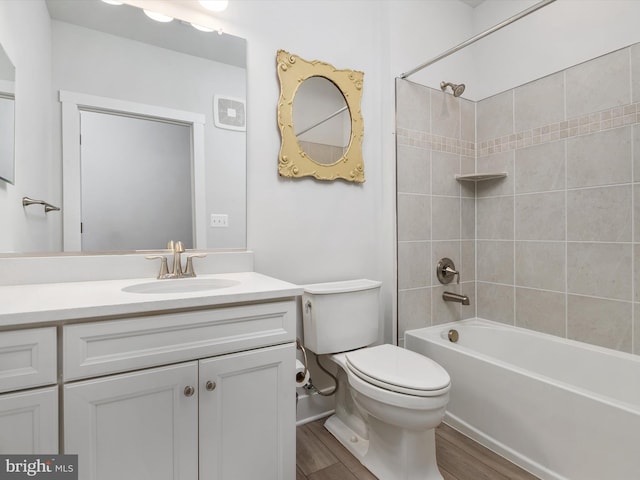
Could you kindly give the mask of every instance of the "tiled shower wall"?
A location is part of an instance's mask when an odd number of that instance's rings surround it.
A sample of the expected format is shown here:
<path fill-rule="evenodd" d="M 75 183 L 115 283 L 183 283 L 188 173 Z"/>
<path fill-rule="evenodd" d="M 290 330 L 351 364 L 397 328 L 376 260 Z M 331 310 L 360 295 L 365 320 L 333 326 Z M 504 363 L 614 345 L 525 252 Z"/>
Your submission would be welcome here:
<path fill-rule="evenodd" d="M 398 238 L 399 338 L 406 329 L 447 322 L 453 319 L 477 316 L 640 355 L 640 46 L 636 44 L 476 103 L 458 99 L 439 100 L 441 92 L 399 80 L 397 87 Z M 447 247 L 462 274 L 461 292 L 472 296 L 472 307 L 445 306 L 439 295 L 442 289 L 433 275 L 436 258 Z M 447 135 L 447 148 L 464 144 L 464 151 L 450 152 L 452 169 L 457 155 L 459 172 L 507 171 L 506 179 L 478 182 L 475 190 L 458 184 L 458 212 L 454 206 L 456 195 L 452 171 L 442 168 L 433 135 Z M 459 237 L 442 239 L 435 224 L 456 216 L 460 224 Z M 458 108 L 460 130 L 456 132 L 449 114 Z M 427 262 L 418 243 L 432 250 Z M 425 121 L 419 107 L 428 108 L 430 123 Z M 443 109 L 444 102 L 458 102 L 458 107 Z M 470 131 L 475 120 L 476 140 Z M 429 183 L 419 191 L 416 183 Z M 451 192 L 442 194 L 446 185 Z"/>
<path fill-rule="evenodd" d="M 474 172 L 475 165 L 475 103 L 407 81 L 398 79 L 397 84 L 396 131 L 397 153 L 398 297 L 399 339 L 401 343 L 404 330 L 475 316 L 475 186 L 471 183 L 464 184 L 455 180 L 455 174 Z M 452 258 L 460 274 L 460 286 L 453 282 L 445 287 L 437 280 L 435 269 L 437 261 L 444 257 Z M 462 306 L 458 303 L 444 302 L 441 297 L 445 290 L 467 294 L 471 300 L 471 306 Z"/>

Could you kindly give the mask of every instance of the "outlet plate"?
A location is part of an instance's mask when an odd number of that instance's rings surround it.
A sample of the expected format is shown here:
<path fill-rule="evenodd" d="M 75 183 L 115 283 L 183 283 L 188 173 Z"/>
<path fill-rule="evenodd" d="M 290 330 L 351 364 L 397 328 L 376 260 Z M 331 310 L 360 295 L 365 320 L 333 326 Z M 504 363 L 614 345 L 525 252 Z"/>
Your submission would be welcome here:
<path fill-rule="evenodd" d="M 226 214 L 211 214 L 210 219 L 210 226 L 213 227 L 228 227 L 228 215 Z"/>

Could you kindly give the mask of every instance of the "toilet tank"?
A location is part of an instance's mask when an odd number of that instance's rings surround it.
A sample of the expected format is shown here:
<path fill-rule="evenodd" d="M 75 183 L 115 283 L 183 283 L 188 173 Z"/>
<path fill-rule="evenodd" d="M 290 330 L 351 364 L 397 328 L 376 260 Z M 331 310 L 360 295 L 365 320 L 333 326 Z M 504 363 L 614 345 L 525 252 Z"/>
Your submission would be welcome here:
<path fill-rule="evenodd" d="M 303 324 L 304 343 L 305 347 L 317 354 L 335 353 L 355 349 L 369 345 L 378 340 L 380 291 L 381 282 L 364 279 L 314 284 L 303 286 L 304 292 L 302 296 Z"/>

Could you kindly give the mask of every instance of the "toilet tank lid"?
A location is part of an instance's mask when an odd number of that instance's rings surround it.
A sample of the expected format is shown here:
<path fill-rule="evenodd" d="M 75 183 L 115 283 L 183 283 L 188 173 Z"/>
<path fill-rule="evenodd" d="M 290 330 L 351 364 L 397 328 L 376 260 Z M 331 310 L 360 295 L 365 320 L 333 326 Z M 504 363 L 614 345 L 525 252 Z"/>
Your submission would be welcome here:
<path fill-rule="evenodd" d="M 378 288 L 383 284 L 379 281 L 364 279 L 341 281 L 303 285 L 304 292 L 316 295 L 342 293 L 344 293 Z"/>

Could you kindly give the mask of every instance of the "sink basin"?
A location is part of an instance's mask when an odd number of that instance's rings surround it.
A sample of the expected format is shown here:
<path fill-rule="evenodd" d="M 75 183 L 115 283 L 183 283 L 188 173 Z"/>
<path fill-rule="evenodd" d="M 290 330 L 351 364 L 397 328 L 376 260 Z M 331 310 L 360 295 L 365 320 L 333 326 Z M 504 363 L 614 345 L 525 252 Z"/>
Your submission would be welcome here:
<path fill-rule="evenodd" d="M 158 280 L 142 283 L 132 285 L 122 288 L 122 291 L 130 293 L 153 294 L 186 293 L 220 289 L 231 287 L 239 284 L 239 281 L 227 279 L 197 278 L 184 278 L 182 279 Z"/>

